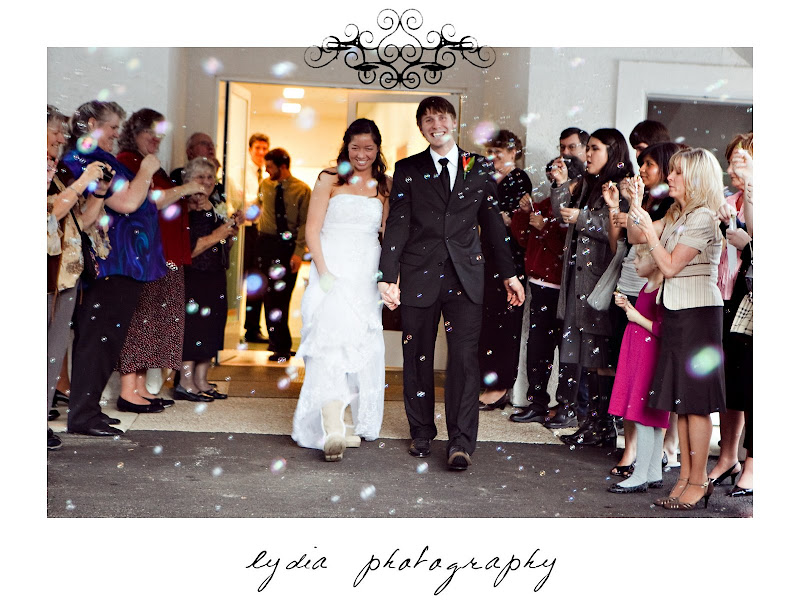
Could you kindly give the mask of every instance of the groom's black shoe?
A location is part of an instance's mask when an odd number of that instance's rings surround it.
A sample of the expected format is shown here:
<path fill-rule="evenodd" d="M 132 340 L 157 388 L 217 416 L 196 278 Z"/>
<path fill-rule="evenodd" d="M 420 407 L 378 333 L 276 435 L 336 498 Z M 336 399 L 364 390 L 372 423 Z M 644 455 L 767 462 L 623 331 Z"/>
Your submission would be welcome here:
<path fill-rule="evenodd" d="M 462 446 L 454 445 L 449 450 L 447 463 L 450 470 L 465 471 L 472 463 L 469 455 Z"/>
<path fill-rule="evenodd" d="M 409 447 L 408 453 L 415 457 L 426 457 L 430 455 L 430 440 L 425 438 L 414 438 L 411 443 Z"/>
<path fill-rule="evenodd" d="M 509 418 L 510 421 L 518 423 L 526 423 L 537 422 L 542 423 L 549 413 L 549 407 L 531 403 L 526 410 L 513 414 Z"/>

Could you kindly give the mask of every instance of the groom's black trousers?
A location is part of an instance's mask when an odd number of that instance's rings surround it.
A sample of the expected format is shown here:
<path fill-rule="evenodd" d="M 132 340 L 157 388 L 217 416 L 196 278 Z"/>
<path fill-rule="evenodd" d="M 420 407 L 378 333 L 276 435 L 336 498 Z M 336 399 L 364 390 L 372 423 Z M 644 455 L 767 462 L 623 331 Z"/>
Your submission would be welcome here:
<path fill-rule="evenodd" d="M 448 351 L 445 388 L 445 414 L 449 441 L 447 449 L 456 444 L 461 446 L 470 454 L 474 453 L 478 429 L 480 380 L 478 349 L 482 317 L 482 306 L 471 301 L 463 290 L 451 262 L 447 261 L 431 269 L 431 273 L 437 273 L 441 278 L 438 298 L 431 306 L 421 308 L 405 305 L 414 298 L 400 295 L 403 333 L 403 370 L 404 400 L 412 438 L 435 438 L 437 431 L 434 413 L 434 348 L 440 317 L 444 317 Z"/>

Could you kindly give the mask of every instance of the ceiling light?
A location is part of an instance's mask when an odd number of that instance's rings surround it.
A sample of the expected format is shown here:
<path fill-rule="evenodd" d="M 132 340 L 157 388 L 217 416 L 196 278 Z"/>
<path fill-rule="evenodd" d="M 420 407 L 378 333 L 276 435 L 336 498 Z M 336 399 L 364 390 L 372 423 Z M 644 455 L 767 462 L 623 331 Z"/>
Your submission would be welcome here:
<path fill-rule="evenodd" d="M 291 87 L 287 87 L 283 89 L 283 97 L 289 99 L 302 99 L 304 96 L 304 89 L 302 88 Z"/>

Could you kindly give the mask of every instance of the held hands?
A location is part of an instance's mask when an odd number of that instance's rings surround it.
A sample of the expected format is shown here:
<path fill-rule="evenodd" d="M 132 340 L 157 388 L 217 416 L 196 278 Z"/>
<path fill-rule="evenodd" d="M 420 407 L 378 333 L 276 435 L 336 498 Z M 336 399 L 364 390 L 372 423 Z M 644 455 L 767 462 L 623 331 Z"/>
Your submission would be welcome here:
<path fill-rule="evenodd" d="M 726 230 L 726 238 L 730 244 L 734 245 L 738 250 L 742 250 L 750 241 L 750 237 L 746 231 L 740 228 L 735 228 Z"/>
<path fill-rule="evenodd" d="M 85 186 L 93 182 L 97 182 L 99 191 L 104 192 L 106 189 L 100 189 L 101 184 L 101 180 L 103 176 L 103 169 L 105 168 L 105 164 L 99 161 L 95 161 L 88 165 L 78 180 Z M 114 171 L 109 168 L 113 174 Z"/>
<path fill-rule="evenodd" d="M 243 210 L 237 208 L 230 217 L 233 221 L 234 225 L 238 227 L 242 225 L 245 221 L 245 214 Z"/>
<path fill-rule="evenodd" d="M 629 302 L 627 296 L 619 292 L 614 291 L 614 300 L 616 305 L 623 309 L 626 316 L 629 321 L 635 321 L 639 313 Z"/>
<path fill-rule="evenodd" d="M 657 238 L 653 231 L 652 221 L 649 215 L 641 206 L 641 202 L 632 202 L 627 216 L 628 228 L 634 226 L 646 235 L 648 239 Z"/>
<path fill-rule="evenodd" d="M 517 277 L 512 277 L 504 280 L 504 284 L 507 290 L 507 298 L 509 305 L 516 306 L 522 305 L 525 301 L 525 290 Z"/>
<path fill-rule="evenodd" d="M 725 202 L 719 208 L 717 212 L 717 216 L 720 221 L 729 224 L 731 221 L 731 217 L 735 218 L 737 213 L 736 209 Z"/>
<path fill-rule="evenodd" d="M 575 208 L 560 208 L 562 219 L 565 223 L 575 224 L 577 221 L 579 213 L 579 209 Z"/>
<path fill-rule="evenodd" d="M 400 291 L 397 283 L 387 283 L 382 281 L 378 283 L 378 288 L 384 304 L 391 310 L 396 309 L 400 304 Z"/>

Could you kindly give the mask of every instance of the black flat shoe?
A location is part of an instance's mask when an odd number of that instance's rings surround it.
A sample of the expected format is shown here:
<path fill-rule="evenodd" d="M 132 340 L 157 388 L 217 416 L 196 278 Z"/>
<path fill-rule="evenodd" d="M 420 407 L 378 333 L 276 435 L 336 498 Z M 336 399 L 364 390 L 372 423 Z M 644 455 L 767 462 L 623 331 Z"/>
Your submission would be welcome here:
<path fill-rule="evenodd" d="M 123 399 L 120 396 L 117 400 L 117 409 L 122 412 L 145 413 L 156 413 L 163 412 L 164 408 L 162 405 L 158 404 L 149 403 L 145 405 L 138 405 Z"/>
<path fill-rule="evenodd" d="M 152 398 L 145 398 L 149 401 L 154 404 L 159 404 L 164 407 L 168 407 L 174 405 L 176 401 L 169 399 L 158 397 Z"/>
<path fill-rule="evenodd" d="M 48 433 L 47 446 L 48 450 L 56 450 L 62 447 L 62 443 L 61 439 L 51 430 L 53 429 L 48 428 Z"/>
<path fill-rule="evenodd" d="M 543 422 L 544 427 L 551 429 L 558 429 L 574 427 L 578 426 L 577 418 L 575 413 L 572 409 L 562 405 L 557 408 L 556 414 L 552 417 L 545 418 Z"/>
<path fill-rule="evenodd" d="M 479 410 L 484 411 L 488 411 L 496 409 L 501 409 L 511 402 L 510 397 L 509 391 L 507 389 L 499 399 L 492 403 L 488 404 L 479 401 Z"/>
<path fill-rule="evenodd" d="M 104 422 L 108 425 L 116 425 L 122 423 L 119 419 L 112 417 L 106 414 L 101 412 L 100 416 L 103 421 Z"/>
<path fill-rule="evenodd" d="M 84 429 L 71 429 L 66 433 L 102 437 L 107 437 L 121 435 L 124 433 L 120 430 L 103 423 L 102 424 Z"/>
<path fill-rule="evenodd" d="M 753 488 L 742 488 L 737 485 L 726 495 L 732 497 L 753 497 Z"/>
<path fill-rule="evenodd" d="M 425 438 L 414 438 L 411 443 L 408 451 L 412 456 L 421 458 L 426 457 L 430 455 L 430 440 Z"/>
<path fill-rule="evenodd" d="M 648 483 L 646 482 L 639 485 L 628 487 L 621 486 L 620 484 L 615 484 L 607 489 L 610 492 L 615 493 L 619 493 L 623 494 L 630 493 L 645 492 L 648 488 Z"/>
<path fill-rule="evenodd" d="M 51 407 L 55 408 L 59 402 L 68 405 L 69 403 L 69 396 L 65 394 L 58 390 L 56 390 L 52 401 Z"/>
<path fill-rule="evenodd" d="M 59 411 L 54 409 L 50 409 L 48 413 L 48 421 L 52 421 L 57 419 L 61 416 Z"/>
<path fill-rule="evenodd" d="M 209 402 L 214 401 L 214 398 L 203 393 L 196 393 L 190 392 L 179 385 L 174 388 L 174 398 L 177 400 L 184 400 L 194 402 Z"/>
<path fill-rule="evenodd" d="M 634 467 L 635 463 L 626 466 L 620 465 L 615 466 L 610 470 L 610 474 L 614 476 L 620 476 L 626 478 L 630 476 L 634 471 Z"/>
<path fill-rule="evenodd" d="M 211 389 L 202 391 L 200 393 L 210 397 L 217 400 L 223 400 L 228 398 L 229 395 L 218 392 L 213 386 Z"/>
<path fill-rule="evenodd" d="M 532 406 L 527 409 L 511 415 L 509 418 L 510 421 L 518 423 L 530 423 L 534 422 L 543 423 L 549 412 L 549 408 L 538 406 Z"/>

